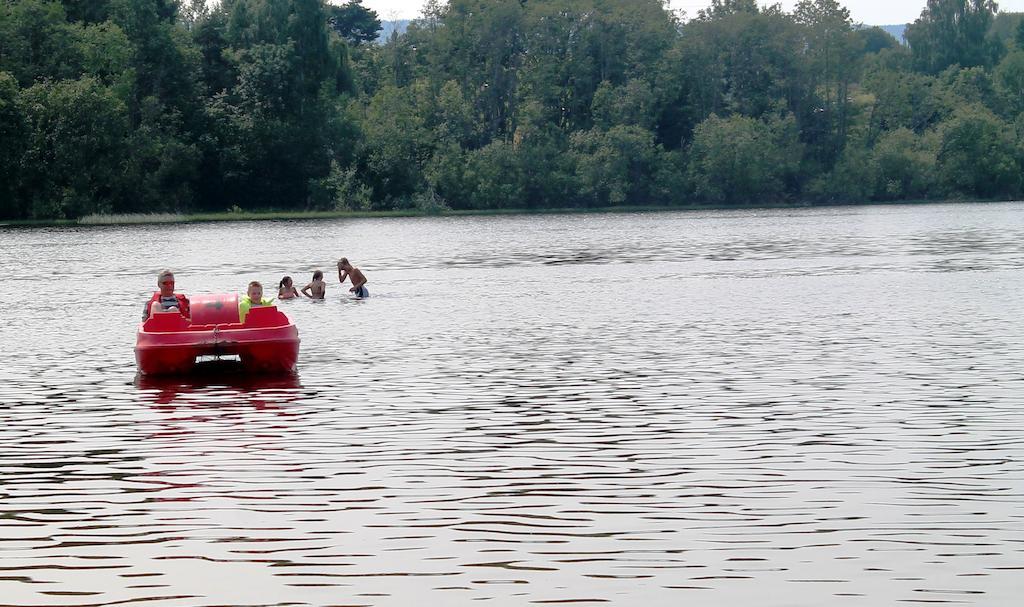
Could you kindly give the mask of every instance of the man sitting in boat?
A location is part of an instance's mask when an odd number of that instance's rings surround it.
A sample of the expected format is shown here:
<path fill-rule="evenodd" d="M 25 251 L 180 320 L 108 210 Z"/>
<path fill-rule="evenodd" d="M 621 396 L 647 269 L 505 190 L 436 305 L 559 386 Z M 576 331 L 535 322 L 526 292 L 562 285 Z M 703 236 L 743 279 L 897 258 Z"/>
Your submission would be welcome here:
<path fill-rule="evenodd" d="M 174 293 L 175 282 L 174 273 L 166 269 L 158 273 L 157 282 L 160 292 L 155 292 L 144 308 L 143 321 L 147 319 L 155 312 L 169 312 L 174 311 L 178 312 L 187 319 L 191 318 L 189 300 L 185 295 Z"/>
<path fill-rule="evenodd" d="M 263 299 L 263 289 L 261 283 L 257 281 L 251 281 L 248 286 L 247 294 L 239 299 L 239 314 L 240 322 L 244 323 L 247 315 L 252 306 L 261 306 L 272 305 L 274 299 Z"/>

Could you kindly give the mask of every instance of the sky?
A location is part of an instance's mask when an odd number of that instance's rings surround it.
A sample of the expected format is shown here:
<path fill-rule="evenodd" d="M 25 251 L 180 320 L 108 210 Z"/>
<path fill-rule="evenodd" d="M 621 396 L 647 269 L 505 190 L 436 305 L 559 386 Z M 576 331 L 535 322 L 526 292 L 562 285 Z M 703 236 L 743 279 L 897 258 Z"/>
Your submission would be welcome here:
<path fill-rule="evenodd" d="M 840 4 L 848 8 L 854 21 L 871 25 L 884 25 L 908 23 L 913 21 L 919 16 L 927 0 L 840 0 Z M 376 11 L 382 20 L 409 19 L 419 17 L 424 0 L 363 0 L 363 5 Z M 684 10 L 689 17 L 695 16 L 700 9 L 705 8 L 710 4 L 710 0 L 670 0 L 670 7 L 674 10 Z M 1003 0 L 997 2 L 1002 12 L 1024 12 L 1024 0 Z M 797 4 L 798 0 L 781 0 L 784 10 L 790 10 Z M 777 3 L 773 0 L 767 2 L 759 0 L 759 4 L 766 5 Z M 331 0 L 336 4 L 342 4 L 345 0 Z"/>

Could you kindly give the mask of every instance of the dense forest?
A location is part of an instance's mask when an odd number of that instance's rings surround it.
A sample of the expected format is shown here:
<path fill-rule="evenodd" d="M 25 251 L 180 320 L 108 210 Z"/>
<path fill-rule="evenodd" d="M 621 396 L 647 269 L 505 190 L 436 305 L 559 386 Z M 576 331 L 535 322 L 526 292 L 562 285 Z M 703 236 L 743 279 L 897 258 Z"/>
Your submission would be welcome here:
<path fill-rule="evenodd" d="M 706 204 L 731 205 L 1021 197 L 1024 187 L 1024 25 L 1019 15 L 1000 14 L 993 0 L 929 0 L 901 44 L 880 29 L 859 26 L 836 0 L 802 0 L 791 13 L 750 0 L 717 0 L 696 15 L 676 15 L 660 0 L 433 0 L 405 32 L 378 44 L 379 18 L 356 0 L 338 6 L 319 0 L 0 0 L 0 216 L 8 218 L 74 218 L 89 214 L 250 210 L 524 209 Z"/>

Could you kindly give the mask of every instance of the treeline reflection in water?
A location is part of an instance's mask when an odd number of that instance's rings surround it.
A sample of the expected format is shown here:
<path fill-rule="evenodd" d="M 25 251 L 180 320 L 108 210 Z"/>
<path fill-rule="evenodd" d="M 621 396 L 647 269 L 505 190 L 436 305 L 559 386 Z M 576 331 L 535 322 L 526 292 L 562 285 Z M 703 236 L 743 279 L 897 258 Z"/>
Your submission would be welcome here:
<path fill-rule="evenodd" d="M 0 375 L 0 605 L 409 605 L 604 603 L 627 605 L 1016 604 L 1024 562 L 1024 387 L 1021 308 L 1024 204 L 770 212 L 419 220 L 246 223 L 211 226 L 2 232 L 0 247 L 16 279 L 0 296 L 7 356 Z M 253 379 L 220 365 L 188 379 L 137 378 L 130 354 L 141 301 L 152 287 L 145 271 L 126 278 L 97 260 L 144 259 L 153 246 L 169 253 L 181 289 L 201 293 L 326 267 L 343 253 L 367 271 L 375 297 L 352 302 L 333 284 L 325 302 L 281 301 L 301 330 L 302 348 L 298 376 Z M 61 267 L 53 292 L 129 293 L 109 304 L 68 312 L 67 302 L 34 295 L 31 268 Z M 242 257 L 233 243 L 279 241 L 278 247 Z M 74 245 L 74 262 L 57 247 L 34 247 L 39 240 Z"/>

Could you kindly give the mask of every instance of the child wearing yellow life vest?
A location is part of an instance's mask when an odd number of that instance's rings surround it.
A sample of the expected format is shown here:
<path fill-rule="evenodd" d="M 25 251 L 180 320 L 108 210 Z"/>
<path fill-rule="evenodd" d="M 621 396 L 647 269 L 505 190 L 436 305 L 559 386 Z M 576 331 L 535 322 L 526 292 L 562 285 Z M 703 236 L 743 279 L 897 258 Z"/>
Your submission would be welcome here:
<path fill-rule="evenodd" d="M 240 322 L 244 323 L 247 315 L 252 307 L 272 305 L 274 299 L 263 299 L 263 289 L 261 283 L 257 281 L 251 281 L 248 286 L 247 294 L 239 299 L 239 314 Z"/>

